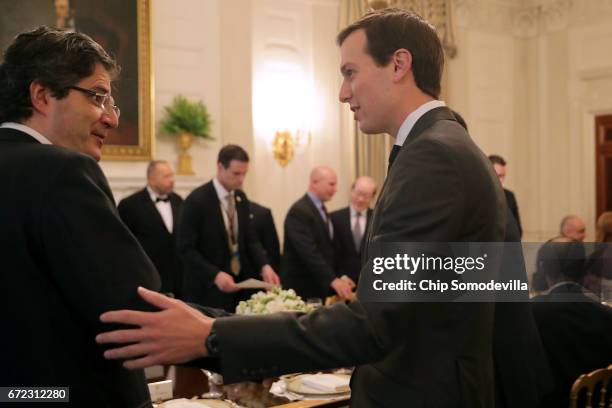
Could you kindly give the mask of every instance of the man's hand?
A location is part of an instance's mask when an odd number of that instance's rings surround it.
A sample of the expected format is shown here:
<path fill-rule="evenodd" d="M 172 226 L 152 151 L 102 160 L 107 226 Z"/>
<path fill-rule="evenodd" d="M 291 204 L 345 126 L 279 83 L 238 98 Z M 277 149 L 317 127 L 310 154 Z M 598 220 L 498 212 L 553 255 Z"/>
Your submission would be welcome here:
<path fill-rule="evenodd" d="M 341 278 L 336 278 L 331 282 L 331 286 L 339 296 L 344 299 L 350 300 L 352 297 L 352 287 L 348 282 Z"/>
<path fill-rule="evenodd" d="M 355 283 L 351 278 L 346 275 L 343 275 L 339 278 L 341 279 L 348 283 L 352 290 L 356 288 L 356 284 Z"/>
<path fill-rule="evenodd" d="M 136 369 L 161 364 L 179 364 L 207 355 L 205 343 L 215 320 L 205 316 L 198 311 L 179 300 L 173 299 L 139 286 L 138 293 L 147 302 L 161 309 L 159 312 L 145 312 L 128 310 L 112 311 L 104 313 L 100 316 L 100 320 L 105 323 L 120 323 L 140 327 L 135 329 L 124 329 L 103 333 L 96 336 L 96 342 L 102 344 L 113 343 L 117 344 L 134 343 L 125 346 L 107 350 L 104 354 L 105 359 L 127 359 L 123 364 L 125 368 Z"/>
<path fill-rule="evenodd" d="M 264 282 L 272 284 L 276 286 L 280 286 L 280 279 L 276 273 L 270 265 L 266 264 L 261 269 L 261 275 L 264 281 Z"/>
<path fill-rule="evenodd" d="M 221 291 L 225 293 L 232 293 L 241 289 L 237 286 L 234 280 L 233 276 L 221 270 L 215 277 L 214 282 L 217 287 Z"/>

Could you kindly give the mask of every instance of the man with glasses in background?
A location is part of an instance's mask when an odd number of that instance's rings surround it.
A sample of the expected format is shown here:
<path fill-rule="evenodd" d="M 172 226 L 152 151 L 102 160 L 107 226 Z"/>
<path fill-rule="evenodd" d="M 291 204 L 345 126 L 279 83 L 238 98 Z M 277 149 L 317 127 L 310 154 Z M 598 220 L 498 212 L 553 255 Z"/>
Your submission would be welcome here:
<path fill-rule="evenodd" d="M 146 306 L 138 299 L 135 288 L 142 285 L 157 291 L 160 284 L 157 271 L 134 237 L 119 219 L 110 188 L 99 166 L 104 141 L 111 130 L 117 127 L 120 112 L 111 95 L 111 83 L 119 70 L 114 60 L 95 42 L 83 34 L 41 27 L 18 35 L 5 52 L 0 69 L 0 172 L 4 178 L 4 193 L 0 202 L 0 285 L 3 289 L 0 305 L 3 334 L 0 340 L 0 387 L 69 387 L 70 407 L 150 407 L 151 403 L 143 370 L 127 371 L 117 362 L 104 360 L 92 337 L 103 329 L 97 315 L 104 311 L 127 307 L 143 310 Z"/>

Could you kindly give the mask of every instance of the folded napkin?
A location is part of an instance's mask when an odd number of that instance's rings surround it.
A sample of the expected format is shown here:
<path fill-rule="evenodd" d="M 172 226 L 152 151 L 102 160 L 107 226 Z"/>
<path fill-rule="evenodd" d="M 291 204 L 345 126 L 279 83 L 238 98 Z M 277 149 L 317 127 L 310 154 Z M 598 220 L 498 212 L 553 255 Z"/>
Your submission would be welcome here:
<path fill-rule="evenodd" d="M 179 399 L 176 399 L 165 402 L 162 406 L 164 408 L 214 408 L 210 405 L 196 400 L 190 400 L 183 398 Z"/>
<path fill-rule="evenodd" d="M 312 374 L 301 379 L 301 383 L 306 386 L 325 392 L 334 393 L 350 391 L 349 385 L 350 377 L 338 376 L 331 374 Z"/>

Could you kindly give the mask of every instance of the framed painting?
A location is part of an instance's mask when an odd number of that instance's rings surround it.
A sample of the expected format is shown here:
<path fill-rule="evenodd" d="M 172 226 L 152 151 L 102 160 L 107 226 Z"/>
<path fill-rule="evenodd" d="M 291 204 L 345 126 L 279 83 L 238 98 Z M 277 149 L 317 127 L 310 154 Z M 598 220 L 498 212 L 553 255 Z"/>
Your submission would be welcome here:
<path fill-rule="evenodd" d="M 44 25 L 82 32 L 90 36 L 104 47 L 118 62 L 121 67 L 120 77 L 113 85 L 113 96 L 121 111 L 119 127 L 111 131 L 103 150 L 103 160 L 141 160 L 146 161 L 152 159 L 154 144 L 154 130 L 151 57 L 151 40 L 150 29 L 151 23 L 150 0 L 20 0 L 0 0 L 0 47 L 3 51 L 18 33 Z"/>

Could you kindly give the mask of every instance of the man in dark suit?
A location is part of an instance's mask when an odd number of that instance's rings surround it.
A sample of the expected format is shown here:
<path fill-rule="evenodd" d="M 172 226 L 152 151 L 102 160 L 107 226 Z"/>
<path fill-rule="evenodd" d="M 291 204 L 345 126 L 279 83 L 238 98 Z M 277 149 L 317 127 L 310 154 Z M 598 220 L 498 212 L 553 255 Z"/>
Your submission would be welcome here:
<path fill-rule="evenodd" d="M 273 217 L 270 209 L 252 201 L 250 201 L 250 219 L 255 232 L 269 260 L 271 266 L 275 271 L 279 272 L 281 259 L 280 246 L 279 240 Z"/>
<path fill-rule="evenodd" d="M 107 358 L 146 358 L 127 361 L 125 365 L 133 368 L 161 362 L 184 360 L 195 353 L 219 357 L 226 382 L 276 375 L 285 372 L 306 371 L 339 366 L 357 366 L 351 378 L 351 405 L 355 407 L 405 406 L 447 408 L 455 407 L 488 408 L 494 405 L 492 349 L 493 303 L 458 303 L 367 302 L 373 288 L 364 284 L 367 273 L 372 278 L 372 270 L 366 266 L 362 270 L 356 301 L 349 304 L 339 303 L 306 315 L 280 314 L 260 317 L 244 316 L 209 320 L 178 301 L 165 302 L 164 312 L 133 315 L 130 311 L 115 311 L 101 316 L 105 322 L 131 322 L 143 327 L 125 336 L 122 332 L 106 333 L 97 338 L 101 342 L 137 342 L 105 353 Z M 396 138 L 390 161 L 390 169 L 373 214 L 364 254 L 369 265 L 376 247 L 393 242 L 481 242 L 502 241 L 504 237 L 505 207 L 503 192 L 488 160 L 442 102 L 438 100 L 443 62 L 442 45 L 433 27 L 412 12 L 396 9 L 386 9 L 369 13 L 343 30 L 338 36 L 341 52 L 341 71 L 344 78 L 340 91 L 340 101 L 349 104 L 362 131 L 369 134 L 388 133 Z M 170 321 L 178 328 L 171 335 L 160 332 L 152 338 L 149 329 Z M 160 295 L 141 289 L 140 294 L 150 302 L 158 304 L 166 299 Z M 206 341 L 205 349 L 198 348 L 201 341 Z"/>
<path fill-rule="evenodd" d="M 233 312 L 239 301 L 245 298 L 249 292 L 240 293 L 236 283 L 250 278 L 262 278 L 267 282 L 277 285 L 279 280 L 251 226 L 249 218 L 249 202 L 241 187 L 248 170 L 249 158 L 245 150 L 236 145 L 226 145 L 219 152 L 217 164 L 217 174 L 211 181 L 195 189 L 185 200 L 179 224 L 178 239 L 179 252 L 183 262 L 184 280 L 183 295 L 186 300 L 203 305 L 211 306 Z"/>
<path fill-rule="evenodd" d="M 499 301 L 495 303 L 493 334 L 493 355 L 495 378 L 495 408 L 538 408 L 541 396 L 550 390 L 552 381 L 541 341 L 532 312 L 527 290 L 517 295 L 515 292 L 512 297 L 521 296 L 523 301 L 519 302 L 509 302 Z M 501 273 L 497 280 L 504 281 L 517 279 L 527 283 L 527 275 L 523 253 L 520 234 L 516 220 L 509 207 L 506 204 L 506 225 L 504 241 L 507 243 L 504 248 Z M 455 117 L 464 129 L 468 130 L 467 123 L 459 113 L 451 110 Z M 522 376 L 517 376 L 516 372 L 522 372 Z M 524 370 L 528 365 L 530 370 Z"/>
<path fill-rule="evenodd" d="M 358 283 L 359 275 L 361 268 L 361 251 L 364 242 L 363 238 L 367 235 L 369 222 L 373 212 L 370 208 L 370 204 L 374 198 L 376 191 L 376 183 L 372 178 L 365 176 L 361 176 L 355 180 L 351 188 L 351 202 L 349 206 L 335 211 L 330 214 L 335 233 L 334 237 L 335 243 L 335 264 L 337 276 L 348 276 L 353 282 Z"/>
<path fill-rule="evenodd" d="M 519 231 L 519 236 L 522 237 L 522 226 L 520 217 L 518 207 L 517 201 L 513 192 L 505 188 L 503 188 L 507 204 L 510 210 L 516 221 Z M 504 158 L 498 155 L 490 155 L 489 158 L 500 181 L 503 185 L 506 175 L 506 166 L 507 164 Z"/>
<path fill-rule="evenodd" d="M 284 227 L 284 248 L 282 260 L 283 280 L 284 287 L 294 289 L 305 301 L 309 298 L 319 298 L 323 300 L 328 296 L 335 293 L 344 298 L 350 298 L 351 292 L 355 285 L 349 278 L 340 278 L 335 275 L 334 266 L 334 247 L 333 242 L 334 230 L 325 205 L 332 198 L 336 191 L 337 178 L 334 170 L 327 166 L 318 166 L 311 171 L 308 192 L 290 207 L 286 217 Z"/>
<path fill-rule="evenodd" d="M 571 386 L 578 377 L 596 369 L 606 367 L 612 363 L 612 309 L 599 303 L 598 298 L 582 287 L 581 282 L 585 275 L 585 251 L 582 243 L 566 239 L 564 243 L 559 240 L 546 242 L 540 250 L 540 259 L 541 267 L 550 287 L 549 291 L 532 299 L 533 312 L 547 355 L 554 381 L 554 388 L 545 398 L 541 406 L 547 408 L 568 406 Z"/>
<path fill-rule="evenodd" d="M 120 217 L 136 237 L 151 260 L 156 267 L 161 277 L 161 292 L 172 293 L 175 297 L 180 297 L 182 281 L 180 265 L 176 249 L 175 233 L 183 200 L 179 195 L 173 192 L 174 186 L 174 172 L 168 163 L 162 160 L 150 161 L 147 170 L 147 187 L 121 200 L 118 206 Z"/>
<path fill-rule="evenodd" d="M 576 241 L 583 242 L 586 236 L 586 227 L 584 222 L 579 216 L 571 214 L 573 215 L 568 215 L 563 218 L 560 224 L 560 236 L 569 238 Z"/>
<path fill-rule="evenodd" d="M 110 95 L 117 68 L 116 64 L 99 45 L 83 34 L 42 28 L 18 35 L 6 51 L 0 70 L 0 170 L 3 176 L 5 193 L 0 202 L 0 285 L 3 289 L 0 298 L 0 320 L 4 327 L 0 339 L 0 386 L 69 386 L 69 407 L 152 407 L 143 370 L 129 372 L 116 362 L 105 361 L 92 337 L 103 329 L 98 315 L 104 311 L 127 307 L 151 310 L 133 293 L 138 286 L 159 289 L 159 275 L 135 238 L 119 219 L 109 185 L 98 164 L 105 136 L 118 125 L 119 111 Z"/>

